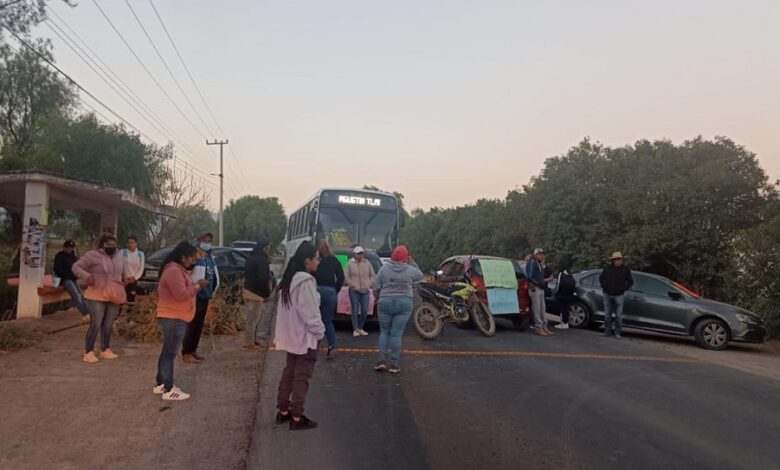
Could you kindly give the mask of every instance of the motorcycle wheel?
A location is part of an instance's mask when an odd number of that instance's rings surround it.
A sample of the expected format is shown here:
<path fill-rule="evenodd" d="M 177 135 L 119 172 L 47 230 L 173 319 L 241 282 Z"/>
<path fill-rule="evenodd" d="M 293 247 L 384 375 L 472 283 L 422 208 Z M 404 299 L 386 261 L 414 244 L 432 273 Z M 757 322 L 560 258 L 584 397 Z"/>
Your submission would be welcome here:
<path fill-rule="evenodd" d="M 441 334 L 443 327 L 443 322 L 439 314 L 439 310 L 432 304 L 428 302 L 422 302 L 415 310 L 413 314 L 414 327 L 417 332 L 423 339 L 430 340 L 434 339 Z"/>
<path fill-rule="evenodd" d="M 483 336 L 489 337 L 495 335 L 496 327 L 495 320 L 493 316 L 481 302 L 474 302 L 472 305 L 470 310 L 472 322 Z"/>

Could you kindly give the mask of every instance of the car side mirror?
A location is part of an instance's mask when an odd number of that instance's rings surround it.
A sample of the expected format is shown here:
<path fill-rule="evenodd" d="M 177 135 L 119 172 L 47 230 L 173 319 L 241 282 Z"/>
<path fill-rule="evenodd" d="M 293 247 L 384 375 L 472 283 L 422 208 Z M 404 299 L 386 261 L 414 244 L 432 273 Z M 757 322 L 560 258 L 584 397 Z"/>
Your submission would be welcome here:
<path fill-rule="evenodd" d="M 673 291 L 669 291 L 668 294 L 671 299 L 677 301 L 683 300 L 683 295 L 678 292 Z"/>

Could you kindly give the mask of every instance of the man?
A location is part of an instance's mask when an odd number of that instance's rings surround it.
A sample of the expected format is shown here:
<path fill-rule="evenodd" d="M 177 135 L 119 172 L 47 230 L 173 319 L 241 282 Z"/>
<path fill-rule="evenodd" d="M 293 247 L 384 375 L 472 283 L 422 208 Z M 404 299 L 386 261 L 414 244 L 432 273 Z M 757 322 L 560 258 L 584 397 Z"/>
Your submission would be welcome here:
<path fill-rule="evenodd" d="M 143 252 L 138 249 L 138 244 L 136 236 L 129 236 L 126 242 L 127 248 L 122 250 L 123 262 L 123 276 L 126 288 L 127 300 L 128 303 L 134 303 L 137 292 L 137 281 L 143 276 L 145 263 L 145 257 Z"/>
<path fill-rule="evenodd" d="M 370 262 L 365 259 L 364 250 L 361 246 L 356 246 L 353 250 L 353 258 L 349 260 L 345 274 L 346 281 L 349 288 L 349 294 L 354 337 L 363 336 L 369 335 L 363 328 L 368 314 L 369 298 L 375 275 L 374 270 Z"/>
<path fill-rule="evenodd" d="M 529 294 L 531 298 L 531 304 L 533 313 L 535 330 L 536 334 L 544 337 L 555 335 L 549 330 L 546 319 L 545 293 L 547 286 L 544 273 L 544 266 L 545 254 L 543 248 L 536 248 L 534 251 L 534 258 L 527 263 L 526 270 L 526 276 L 529 282 Z"/>
<path fill-rule="evenodd" d="M 272 244 L 268 238 L 264 237 L 257 241 L 256 245 L 248 259 L 245 267 L 243 297 L 244 301 L 243 312 L 246 320 L 245 341 L 243 349 L 249 351 L 257 351 L 262 350 L 257 337 L 257 328 L 261 320 L 264 303 L 271 294 L 272 288 L 272 278 L 269 259 Z"/>
<path fill-rule="evenodd" d="M 526 253 L 518 264 L 520 271 L 520 272 L 525 278 L 527 270 L 526 272 L 526 270 L 528 263 L 532 258 L 532 254 L 530 253 Z"/>
<path fill-rule="evenodd" d="M 53 269 L 54 275 L 61 279 L 61 284 L 69 294 L 74 304 L 83 316 L 89 315 L 90 313 L 77 282 L 77 278 L 72 271 L 72 266 L 79 259 L 75 252 L 75 242 L 72 240 L 66 240 L 63 245 L 63 249 L 55 255 Z"/>
<path fill-rule="evenodd" d="M 189 363 L 196 363 L 206 359 L 197 353 L 198 347 L 210 301 L 214 296 L 219 286 L 219 276 L 217 267 L 212 254 L 213 235 L 209 232 L 203 232 L 196 238 L 197 252 L 197 258 L 192 277 L 194 283 L 204 279 L 208 281 L 207 285 L 199 290 L 196 296 L 196 305 L 194 319 L 188 324 L 182 346 L 182 361 Z"/>
<path fill-rule="evenodd" d="M 633 280 L 630 269 L 624 265 L 623 255 L 618 250 L 612 254 L 611 260 L 611 264 L 604 269 L 600 275 L 600 284 L 603 291 L 605 314 L 605 330 L 604 335 L 608 337 L 612 335 L 617 339 L 621 339 L 622 325 L 622 316 L 624 304 L 624 293 L 633 286 Z M 615 318 L 613 322 L 613 314 Z"/>

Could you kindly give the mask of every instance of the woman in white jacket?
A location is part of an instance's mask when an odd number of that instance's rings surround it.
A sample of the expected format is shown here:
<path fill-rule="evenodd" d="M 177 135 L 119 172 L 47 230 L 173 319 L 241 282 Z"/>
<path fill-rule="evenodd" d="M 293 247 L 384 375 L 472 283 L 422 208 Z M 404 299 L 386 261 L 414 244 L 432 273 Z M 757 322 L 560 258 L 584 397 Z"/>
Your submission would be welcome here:
<path fill-rule="evenodd" d="M 316 271 L 320 260 L 318 250 L 308 242 L 303 242 L 289 262 L 279 287 L 280 296 L 278 301 L 275 334 L 275 344 L 277 349 L 287 351 L 287 362 L 279 384 L 277 406 L 276 425 L 289 421 L 290 430 L 302 430 L 314 428 L 318 425 L 303 414 L 306 395 L 317 359 L 318 341 L 324 337 L 325 329 L 320 313 L 320 299 L 315 278 L 310 274 Z"/>

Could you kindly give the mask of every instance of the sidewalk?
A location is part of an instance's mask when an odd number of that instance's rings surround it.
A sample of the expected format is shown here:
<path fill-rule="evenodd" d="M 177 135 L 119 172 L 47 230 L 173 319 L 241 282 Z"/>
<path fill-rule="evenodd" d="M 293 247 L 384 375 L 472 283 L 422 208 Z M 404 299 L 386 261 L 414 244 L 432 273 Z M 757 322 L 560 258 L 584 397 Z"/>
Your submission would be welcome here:
<path fill-rule="evenodd" d="M 38 346 L 0 356 L 0 469 L 57 469 L 116 468 L 227 469 L 244 467 L 259 394 L 259 380 L 265 360 L 265 352 L 244 352 L 240 348 L 243 337 L 203 336 L 199 352 L 208 358 L 199 365 L 176 363 L 176 382 L 184 390 L 192 394 L 192 399 L 181 402 L 164 402 L 152 393 L 160 345 L 131 343 L 120 337 L 112 338 L 112 346 L 121 358 L 92 365 L 81 362 L 86 324 L 80 324 L 80 315 L 73 310 L 46 317 L 41 323 L 49 322 L 59 330 L 64 326 L 79 325 L 53 334 L 47 334 Z M 265 315 L 261 329 L 270 330 L 271 315 Z"/>

